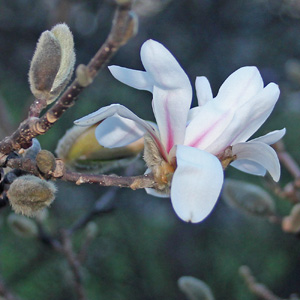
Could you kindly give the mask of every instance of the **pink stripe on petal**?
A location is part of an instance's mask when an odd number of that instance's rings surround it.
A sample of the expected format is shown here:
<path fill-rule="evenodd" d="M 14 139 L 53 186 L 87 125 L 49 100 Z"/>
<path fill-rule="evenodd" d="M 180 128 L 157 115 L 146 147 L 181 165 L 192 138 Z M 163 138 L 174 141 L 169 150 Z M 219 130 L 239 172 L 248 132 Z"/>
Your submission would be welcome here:
<path fill-rule="evenodd" d="M 168 107 L 168 98 L 167 98 L 164 104 L 165 116 L 166 116 L 167 134 L 167 139 L 166 150 L 168 154 L 170 150 L 171 150 L 174 144 L 174 138 L 171 121 L 170 114 Z"/>
<path fill-rule="evenodd" d="M 215 122 L 205 131 L 199 136 L 188 144 L 188 145 L 192 147 L 196 147 L 196 148 L 200 146 L 200 144 L 205 138 L 207 136 L 216 129 L 219 124 L 229 115 L 227 114 L 231 111 L 227 111 Z"/>

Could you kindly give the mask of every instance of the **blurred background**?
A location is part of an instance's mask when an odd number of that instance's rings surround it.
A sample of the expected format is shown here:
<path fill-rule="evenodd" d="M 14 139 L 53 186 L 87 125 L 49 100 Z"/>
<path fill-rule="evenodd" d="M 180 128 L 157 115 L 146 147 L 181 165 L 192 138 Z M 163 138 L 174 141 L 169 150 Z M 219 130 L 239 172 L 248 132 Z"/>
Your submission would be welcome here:
<path fill-rule="evenodd" d="M 288 298 L 291 293 L 300 293 L 300 241 L 297 235 L 284 233 L 279 224 L 272 224 L 265 218 L 242 213 L 230 207 L 221 197 L 212 213 L 204 222 L 197 224 L 186 224 L 176 216 L 168 199 L 160 199 L 149 196 L 142 190 L 134 191 L 123 189 L 117 191 L 113 211 L 93 219 L 98 229 L 89 247 L 86 260 L 83 265 L 83 278 L 89 299 L 141 299 L 150 300 L 163 299 L 182 300 L 187 298 L 177 287 L 177 280 L 184 275 L 194 276 L 204 281 L 211 287 L 216 299 L 252 300 L 257 298 L 250 293 L 237 271 L 241 265 L 248 265 L 259 280 L 281 297 Z M 139 53 L 141 45 L 150 38 L 161 42 L 175 55 L 193 84 L 197 76 L 206 76 L 210 81 L 215 95 L 223 81 L 235 70 L 246 65 L 258 66 L 266 84 L 272 81 L 279 84 L 281 91 L 280 99 L 272 115 L 259 131 L 258 136 L 275 129 L 288 128 L 284 141 L 287 149 L 296 161 L 300 162 L 299 144 L 300 88 L 300 1 L 296 0 L 137 0 L 134 8 L 139 17 L 140 22 L 138 34 L 116 54 L 110 63 L 131 68 L 142 69 Z M 63 0 L 0 0 L 0 137 L 10 134 L 26 116 L 28 108 L 33 100 L 28 83 L 27 74 L 36 43 L 41 33 L 58 23 L 64 22 L 68 24 L 74 36 L 77 60 L 76 64 L 87 63 L 104 41 L 110 29 L 114 10 L 113 1 L 89 0 L 81 1 Z M 71 275 L 65 259 L 35 238 L 27 238 L 16 236 L 8 225 L 6 217 L 12 213 L 7 206 L 0 214 L 0 273 L 9 287 L 23 299 L 63 300 L 76 298 L 70 286 Z M 151 107 L 151 94 L 126 87 L 115 80 L 106 69 L 101 72 L 92 85 L 82 93 L 76 105 L 67 111 L 62 119 L 44 136 L 38 137 L 42 147 L 53 152 L 58 141 L 73 124 L 74 120 L 110 103 L 120 103 L 131 109 L 143 119 L 154 120 Z M 57 182 L 59 191 L 44 226 L 55 237 L 62 228 L 68 228 L 91 209 L 93 205 L 109 188 L 94 186 L 77 186 L 72 184 Z M 266 180 L 230 169 L 226 170 L 226 177 L 254 183 L 267 189 Z M 278 216 L 288 215 L 292 207 L 289 202 L 278 197 L 269 190 L 275 203 Z M 87 233 L 83 228 L 74 234 L 74 249 L 79 250 Z M 145 167 L 140 157 L 135 164 L 133 174 L 143 174 Z M 293 179 L 283 167 L 280 185 L 284 185 Z M 122 174 L 122 169 L 113 171 Z"/>

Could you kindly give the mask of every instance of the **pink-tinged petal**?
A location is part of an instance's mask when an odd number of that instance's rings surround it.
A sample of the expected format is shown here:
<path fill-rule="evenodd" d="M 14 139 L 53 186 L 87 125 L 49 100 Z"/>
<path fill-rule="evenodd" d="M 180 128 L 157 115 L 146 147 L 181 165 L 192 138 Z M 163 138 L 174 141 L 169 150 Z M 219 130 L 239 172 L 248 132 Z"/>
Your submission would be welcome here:
<path fill-rule="evenodd" d="M 196 117 L 202 108 L 203 107 L 197 106 L 195 107 L 194 107 L 189 110 L 187 123 L 189 124 L 193 118 L 194 119 Z"/>
<path fill-rule="evenodd" d="M 130 144 L 144 136 L 145 132 L 144 128 L 140 126 L 134 121 L 117 116 L 113 116 L 106 119 L 99 124 L 95 130 L 95 134 L 96 138 L 100 145 L 108 148 L 121 147 Z"/>
<path fill-rule="evenodd" d="M 232 146 L 232 154 L 237 156 L 237 160 L 247 160 L 252 161 L 259 164 L 269 172 L 275 182 L 279 181 L 280 175 L 280 166 L 278 158 L 275 150 L 268 145 L 260 142 L 250 142 L 246 143 L 240 143 Z"/>
<path fill-rule="evenodd" d="M 195 83 L 196 92 L 198 101 L 198 105 L 201 106 L 205 104 L 209 101 L 213 99 L 213 96 L 210 84 L 207 78 L 203 76 L 199 77 L 197 77 Z"/>
<path fill-rule="evenodd" d="M 273 131 L 263 136 L 251 140 L 248 142 L 261 142 L 266 144 L 271 145 L 275 143 L 281 139 L 285 134 L 286 133 L 286 129 L 284 128 L 280 130 Z"/>
<path fill-rule="evenodd" d="M 280 92 L 278 87 L 275 83 L 271 83 L 265 87 L 265 88 L 246 104 L 239 108 L 237 116 L 237 127 L 239 127 L 239 130 L 237 130 L 231 144 L 247 141 L 261 126 L 267 119 L 270 115 L 273 110 L 276 103 L 279 97 Z"/>
<path fill-rule="evenodd" d="M 188 146 L 195 147 L 204 150 L 210 146 L 214 146 L 221 137 L 223 137 L 224 133 L 232 121 L 235 112 L 234 107 L 224 108 L 220 108 L 214 100 L 209 102 L 208 102 L 198 110 L 198 112 L 192 119 L 188 125 L 186 129 L 184 144 Z M 214 154 L 218 153 L 220 149 L 216 146 L 216 151 L 208 151 Z"/>
<path fill-rule="evenodd" d="M 154 81 L 154 86 L 155 85 L 163 89 L 185 89 L 192 93 L 192 89 L 188 78 L 186 74 L 172 54 L 161 44 L 153 40 L 148 40 L 142 45 L 141 50 L 141 59 L 146 71 L 147 71 Z"/>
<path fill-rule="evenodd" d="M 74 121 L 75 124 L 81 126 L 89 126 L 97 123 L 115 115 L 131 120 L 137 123 L 137 125 L 141 129 L 150 134 L 157 145 L 163 157 L 167 160 L 167 155 L 163 146 L 154 128 L 147 122 L 137 116 L 132 112 L 124 106 L 119 104 L 112 104 L 112 105 L 100 108 L 100 109 L 78 120 Z"/>
<path fill-rule="evenodd" d="M 270 114 L 273 109 L 275 105 L 279 95 L 279 91 L 277 86 L 274 83 L 270 84 L 262 90 L 254 97 L 249 100 L 240 107 L 237 107 L 233 117 L 229 125 L 224 129 L 223 134 L 218 137 L 215 141 L 208 146 L 205 150 L 214 154 L 217 154 L 223 151 L 227 146 L 237 144 L 235 143 L 244 142 L 260 127 Z"/>
<path fill-rule="evenodd" d="M 116 79 L 125 84 L 134 88 L 141 90 L 146 90 L 152 92 L 153 90 L 153 81 L 147 72 L 143 71 L 135 70 L 130 69 L 113 65 L 108 67 L 111 73 Z"/>
<path fill-rule="evenodd" d="M 215 205 L 221 190 L 223 182 L 223 170 L 220 162 L 216 157 L 209 153 L 201 150 L 185 146 L 179 145 L 178 144 L 176 158 L 177 156 L 177 168 L 173 176 L 171 190 L 171 199 L 173 207 L 178 216 L 184 221 L 196 223 L 201 221 L 207 217 Z"/>
<path fill-rule="evenodd" d="M 257 68 L 248 66 L 239 69 L 230 75 L 221 86 L 217 95 L 215 101 L 220 102 L 217 104 L 223 106 L 221 107 L 239 106 L 246 102 L 254 96 L 261 90 L 263 89 L 263 81 L 259 72 Z"/>
<path fill-rule="evenodd" d="M 153 92 L 153 109 L 159 130 L 160 134 L 160 138 L 167 152 L 169 153 L 173 146 L 177 144 L 183 144 L 184 139 L 188 113 L 190 108 L 191 100 L 192 95 L 188 93 L 187 95 L 185 90 L 169 90 L 161 89 L 155 86 Z"/>
<path fill-rule="evenodd" d="M 244 159 L 246 160 L 240 159 L 242 160 L 237 160 L 232 162 L 230 165 L 235 168 L 243 172 L 254 175 L 259 176 L 265 176 L 266 172 L 266 169 L 259 164 L 253 161 L 248 160 Z"/>

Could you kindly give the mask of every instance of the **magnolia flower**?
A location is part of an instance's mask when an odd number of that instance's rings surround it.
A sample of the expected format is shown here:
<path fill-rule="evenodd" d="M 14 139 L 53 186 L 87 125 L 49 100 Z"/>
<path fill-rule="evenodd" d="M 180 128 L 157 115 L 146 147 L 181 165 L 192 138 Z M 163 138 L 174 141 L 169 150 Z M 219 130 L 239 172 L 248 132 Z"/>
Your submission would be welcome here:
<path fill-rule="evenodd" d="M 96 138 L 101 145 L 108 147 L 121 147 L 145 136 L 145 151 L 144 158 L 150 171 L 154 174 L 157 184 L 156 189 L 145 189 L 152 195 L 166 197 L 170 196 L 173 207 L 178 216 L 185 221 L 199 222 L 206 218 L 215 205 L 221 190 L 224 176 L 223 169 L 230 163 L 234 167 L 247 173 L 262 176 L 268 171 L 274 180 L 278 182 L 280 175 L 280 166 L 276 153 L 269 145 L 279 140 L 285 133 L 285 129 L 274 131 L 264 136 L 248 141 L 251 136 L 255 133 L 270 115 L 279 97 L 279 87 L 272 82 L 265 87 L 259 72 L 256 67 L 244 67 L 239 69 L 227 78 L 214 99 L 208 80 L 204 77 L 196 77 L 196 89 L 198 101 L 198 106 L 190 109 L 192 98 L 192 89 L 189 79 L 177 61 L 163 45 L 153 40 L 147 40 L 141 48 L 141 59 L 146 71 L 140 71 L 114 66 L 109 67 L 113 76 L 120 81 L 134 88 L 148 91 L 153 94 L 152 106 L 157 125 L 141 119 L 128 109 L 120 104 L 112 104 L 76 121 L 76 125 L 89 126 L 103 120 L 96 130 Z"/>

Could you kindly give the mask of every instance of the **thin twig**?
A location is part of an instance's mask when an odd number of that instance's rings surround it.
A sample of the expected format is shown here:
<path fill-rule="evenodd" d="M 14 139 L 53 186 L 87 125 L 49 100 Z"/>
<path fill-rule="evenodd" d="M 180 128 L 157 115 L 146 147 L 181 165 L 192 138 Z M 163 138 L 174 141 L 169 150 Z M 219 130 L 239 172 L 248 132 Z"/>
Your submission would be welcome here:
<path fill-rule="evenodd" d="M 76 231 L 82 228 L 96 216 L 100 214 L 104 214 L 109 213 L 113 210 L 113 202 L 117 193 L 117 189 L 116 188 L 112 188 L 102 195 L 100 199 L 96 201 L 93 207 L 88 213 L 77 220 L 68 230 L 68 234 L 71 235 Z"/>
<path fill-rule="evenodd" d="M 265 300 L 284 300 L 284 299 L 277 296 L 263 284 L 257 282 L 251 271 L 249 267 L 245 266 L 241 266 L 239 270 L 240 275 L 242 276 L 250 291 L 255 295 Z"/>
<path fill-rule="evenodd" d="M 78 185 L 86 183 L 94 184 L 98 184 L 102 186 L 110 186 L 125 187 L 133 189 L 133 190 L 154 187 L 156 184 L 154 180 L 153 174 L 149 174 L 134 176 L 125 177 L 113 175 L 91 174 L 87 174 L 72 172 L 67 171 L 60 179 L 71 182 L 75 182 Z"/>
<path fill-rule="evenodd" d="M 283 141 L 278 141 L 278 142 L 273 145 L 273 146 L 277 153 L 279 159 L 281 163 L 289 172 L 294 178 L 295 179 L 284 186 L 286 187 L 282 188 L 279 184 L 275 184 L 275 192 L 280 196 L 289 200 L 292 204 L 299 203 L 300 199 L 298 190 L 300 187 L 300 166 L 286 150 Z"/>
<path fill-rule="evenodd" d="M 57 159 L 57 166 L 53 173 L 48 175 L 53 179 L 60 179 L 65 181 L 74 182 L 78 185 L 89 183 L 90 184 L 98 184 L 102 186 L 110 186 L 125 187 L 133 189 L 133 190 L 138 189 L 155 187 L 156 184 L 152 173 L 138 176 L 129 176 L 123 177 L 114 175 L 88 174 L 68 171 L 61 160 Z M 36 165 L 35 161 L 28 158 L 14 158 L 6 161 L 6 166 L 15 169 L 19 169 L 27 172 L 37 176 L 42 176 Z"/>
<path fill-rule="evenodd" d="M 273 145 L 273 146 L 277 153 L 278 157 L 280 161 L 286 168 L 291 174 L 295 179 L 296 179 L 300 178 L 300 168 L 298 164 L 288 152 L 286 150 L 283 141 L 278 141 L 278 142 Z"/>
<path fill-rule="evenodd" d="M 126 43 L 135 33 L 136 20 L 131 13 L 131 3 L 127 3 L 118 5 L 113 21 L 113 25 L 110 34 L 103 45 L 91 60 L 85 69 L 85 73 L 86 79 L 84 84 L 76 78 L 73 82 L 54 105 L 40 118 L 34 117 L 30 117 L 21 123 L 16 131 L 12 135 L 7 137 L 0 142 L 0 154 L 4 155 L 16 150 L 23 148 L 25 149 L 31 146 L 33 138 L 39 135 L 45 134 L 59 119 L 67 109 L 74 105 L 77 98 L 83 89 L 91 83 L 101 68 L 103 68 L 120 47 Z"/>
<path fill-rule="evenodd" d="M 87 300 L 85 293 L 84 286 L 83 288 L 82 278 L 80 270 L 81 266 L 79 261 L 73 251 L 72 242 L 69 234 L 65 231 L 63 231 L 62 234 L 62 245 L 63 247 L 62 252 L 65 256 L 68 262 L 74 277 L 75 283 L 75 289 L 78 299 L 79 300 Z"/>

